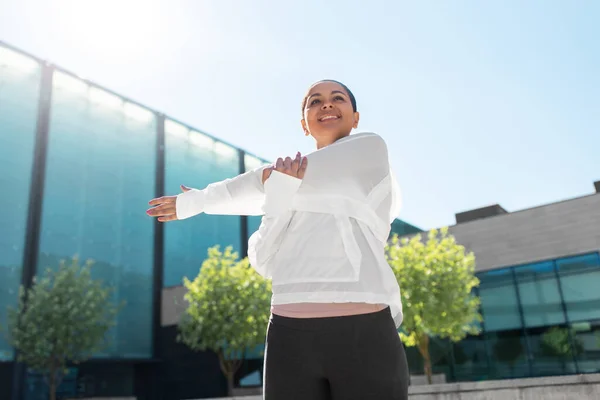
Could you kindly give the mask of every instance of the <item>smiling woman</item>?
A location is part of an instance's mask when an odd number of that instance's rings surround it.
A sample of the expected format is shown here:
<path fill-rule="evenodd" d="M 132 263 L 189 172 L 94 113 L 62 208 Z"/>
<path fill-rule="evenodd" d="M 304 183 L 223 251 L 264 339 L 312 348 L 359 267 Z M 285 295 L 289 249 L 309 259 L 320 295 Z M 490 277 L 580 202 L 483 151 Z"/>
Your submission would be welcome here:
<path fill-rule="evenodd" d="M 118 58 L 122 61 L 134 58 L 150 50 L 158 31 L 160 16 L 158 2 L 154 1 L 132 0 L 124 1 L 114 0 L 92 1 L 68 0 L 57 0 L 51 10 L 53 20 L 58 25 L 66 40 L 77 47 L 81 46 L 91 53 L 96 53 L 108 59 Z"/>
<path fill-rule="evenodd" d="M 317 142 L 317 148 L 321 148 L 344 136 L 353 129 L 357 128 L 359 120 L 359 114 L 357 110 L 357 104 L 353 93 L 343 84 L 337 81 L 331 80 L 324 80 L 318 82 L 311 86 L 304 98 L 302 104 L 302 118 L 301 123 L 306 135 L 312 135 Z M 341 118 L 346 114 L 351 116 L 351 118 Z"/>
<path fill-rule="evenodd" d="M 408 398 L 408 370 L 405 353 L 397 332 L 402 320 L 400 289 L 382 250 L 390 232 L 390 223 L 399 213 L 400 193 L 390 168 L 387 146 L 382 137 L 373 133 L 350 134 L 358 126 L 359 116 L 354 95 L 345 85 L 333 80 L 323 80 L 311 85 L 303 100 L 301 125 L 305 134 L 312 137 L 318 150 L 303 157 L 299 151 L 295 156 L 278 158 L 274 165 L 261 166 L 238 176 L 209 184 L 202 190 L 181 187 L 183 193 L 150 200 L 151 208 L 146 212 L 161 222 L 181 220 L 202 214 L 262 216 L 260 227 L 248 240 L 248 260 L 255 271 L 272 281 L 271 316 L 267 330 L 263 384 L 265 400 L 323 400 L 354 399 L 403 400 Z"/>

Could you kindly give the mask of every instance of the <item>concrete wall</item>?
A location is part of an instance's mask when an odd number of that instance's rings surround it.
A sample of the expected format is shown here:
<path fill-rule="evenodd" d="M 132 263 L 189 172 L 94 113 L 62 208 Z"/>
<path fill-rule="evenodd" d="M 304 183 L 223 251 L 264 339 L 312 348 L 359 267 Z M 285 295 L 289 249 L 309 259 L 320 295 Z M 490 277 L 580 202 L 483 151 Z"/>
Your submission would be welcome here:
<path fill-rule="evenodd" d="M 600 399 L 600 374 L 593 374 L 589 375 L 580 375 L 540 378 L 462 383 L 410 387 L 409 400 L 596 400 Z M 211 400 L 225 400 L 229 399 L 242 400 L 262 400 L 262 396 L 224 398 Z"/>
<path fill-rule="evenodd" d="M 263 400 L 262 394 L 261 396 L 249 396 L 233 397 L 223 398 L 203 399 L 194 399 L 197 400 Z M 184 400 L 186 399 L 181 399 Z"/>
<path fill-rule="evenodd" d="M 537 400 L 600 400 L 600 374 L 592 374 L 590 375 L 579 375 L 510 380 L 461 383 L 425 386 L 411 387 L 409 399 L 414 400 Z"/>
<path fill-rule="evenodd" d="M 187 307 L 187 303 L 184 299 L 186 288 L 183 286 L 166 287 L 162 290 L 161 313 L 161 326 L 168 326 L 177 324 L 181 316 Z"/>
<path fill-rule="evenodd" d="M 454 225 L 448 229 L 456 238 L 457 242 L 474 252 L 477 260 L 477 271 L 481 271 L 590 252 L 600 250 L 600 193 L 506 214 Z"/>
<path fill-rule="evenodd" d="M 137 398 L 133 397 L 95 397 L 93 398 L 77 398 L 72 400 L 137 400 Z"/>

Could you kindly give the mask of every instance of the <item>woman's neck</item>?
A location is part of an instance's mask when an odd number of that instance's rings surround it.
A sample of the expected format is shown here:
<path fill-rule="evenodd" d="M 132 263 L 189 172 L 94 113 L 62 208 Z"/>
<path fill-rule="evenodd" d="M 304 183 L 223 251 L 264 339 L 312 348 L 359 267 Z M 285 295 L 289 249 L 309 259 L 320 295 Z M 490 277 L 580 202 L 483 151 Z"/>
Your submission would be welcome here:
<path fill-rule="evenodd" d="M 330 138 L 326 140 L 322 141 L 316 140 L 317 149 L 320 149 L 330 145 L 340 140 L 349 136 L 350 134 L 351 133 L 347 133 L 332 139 Z"/>

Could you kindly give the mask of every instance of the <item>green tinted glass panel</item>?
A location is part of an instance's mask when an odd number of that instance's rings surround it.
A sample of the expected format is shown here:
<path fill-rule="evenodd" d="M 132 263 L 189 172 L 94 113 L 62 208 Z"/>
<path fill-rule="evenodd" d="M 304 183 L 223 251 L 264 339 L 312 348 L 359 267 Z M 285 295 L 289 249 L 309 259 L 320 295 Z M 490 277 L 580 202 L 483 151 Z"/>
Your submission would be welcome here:
<path fill-rule="evenodd" d="M 556 261 L 568 317 L 571 322 L 595 320 L 600 318 L 600 262 L 598 253 L 560 259 Z"/>
<path fill-rule="evenodd" d="M 487 344 L 490 354 L 490 368 L 489 375 L 491 379 L 503 379 L 520 378 L 530 376 L 530 371 L 529 364 L 527 360 L 527 349 L 526 340 L 521 329 L 518 330 L 508 330 L 488 333 L 486 334 Z"/>
<path fill-rule="evenodd" d="M 565 323 L 565 316 L 562 307 L 560 294 L 553 261 L 549 261 L 530 265 L 520 266 L 515 269 L 516 278 L 523 311 L 525 324 L 527 327 L 550 326 Z"/>
<path fill-rule="evenodd" d="M 94 275 L 115 288 L 114 300 L 127 303 L 118 318 L 117 325 L 109 334 L 110 346 L 97 357 L 143 358 L 151 356 L 153 243 L 153 221 L 144 213 L 155 190 L 156 119 L 154 113 L 126 102 L 120 98 L 96 88 L 89 87 L 82 82 L 61 73 L 55 73 L 54 78 L 45 191 L 41 229 L 38 271 L 46 267 L 56 267 L 60 260 L 77 254 L 82 260 L 91 259 L 95 260 Z"/>
<path fill-rule="evenodd" d="M 165 125 L 166 137 L 165 170 L 166 194 L 176 194 L 181 192 L 180 184 L 201 189 L 212 183 L 239 175 L 239 153 L 236 149 L 217 142 L 198 132 L 189 132 L 188 128 L 168 120 Z M 201 214 L 195 217 L 169 224 L 165 228 L 164 286 L 181 285 L 184 277 L 192 279 L 197 275 L 202 263 L 207 256 L 208 248 L 218 244 L 223 248 L 230 245 L 238 252 L 241 247 L 241 218 L 237 216 L 229 216 Z"/>
<path fill-rule="evenodd" d="M 6 326 L 7 307 L 16 305 L 17 298 L 21 277 L 29 196 L 29 189 L 34 152 L 39 91 L 40 93 L 41 67 L 33 60 L 0 46 L 0 172 L 0 186 L 2 194 L 0 198 L 0 258 L 0 326 Z M 13 352 L 6 342 L 4 336 L 0 334 L 0 361 L 13 359 Z"/>
<path fill-rule="evenodd" d="M 481 300 L 482 313 L 484 318 L 484 324 L 486 332 L 506 330 L 522 327 L 518 308 L 517 294 L 511 269 L 501 269 L 477 274 L 481 282 L 479 288 L 479 292 Z"/>

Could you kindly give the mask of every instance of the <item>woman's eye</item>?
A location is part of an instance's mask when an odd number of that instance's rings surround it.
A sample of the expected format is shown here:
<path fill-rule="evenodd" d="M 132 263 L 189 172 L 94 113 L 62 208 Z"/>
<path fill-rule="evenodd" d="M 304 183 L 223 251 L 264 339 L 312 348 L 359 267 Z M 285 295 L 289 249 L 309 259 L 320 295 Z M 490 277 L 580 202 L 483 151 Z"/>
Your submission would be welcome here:
<path fill-rule="evenodd" d="M 339 100 L 342 101 L 346 100 L 341 96 L 337 96 L 333 99 L 335 100 Z"/>
<path fill-rule="evenodd" d="M 315 99 L 313 100 L 312 100 L 310 104 L 311 106 L 317 104 L 319 104 L 317 103 L 321 101 L 319 99 Z"/>

